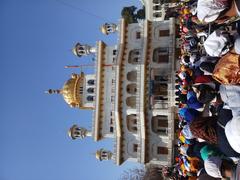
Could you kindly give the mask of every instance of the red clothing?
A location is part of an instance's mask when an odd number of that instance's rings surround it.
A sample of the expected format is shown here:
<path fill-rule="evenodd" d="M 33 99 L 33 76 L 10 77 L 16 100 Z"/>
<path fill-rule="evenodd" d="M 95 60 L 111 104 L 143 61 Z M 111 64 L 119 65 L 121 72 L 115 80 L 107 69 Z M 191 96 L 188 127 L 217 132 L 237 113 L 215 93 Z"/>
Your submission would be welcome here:
<path fill-rule="evenodd" d="M 213 80 L 211 75 L 199 75 L 201 76 L 197 76 L 194 80 L 194 83 L 209 83 L 213 81 Z"/>

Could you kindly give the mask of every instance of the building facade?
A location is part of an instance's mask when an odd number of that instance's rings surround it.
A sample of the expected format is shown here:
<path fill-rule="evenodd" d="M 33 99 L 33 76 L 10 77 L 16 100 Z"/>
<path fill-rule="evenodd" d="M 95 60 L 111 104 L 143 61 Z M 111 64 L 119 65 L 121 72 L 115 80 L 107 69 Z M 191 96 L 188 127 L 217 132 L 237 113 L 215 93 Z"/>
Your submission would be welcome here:
<path fill-rule="evenodd" d="M 88 45 L 77 43 L 73 49 L 73 53 L 79 57 L 91 54 L 96 56 L 94 74 L 86 74 L 82 72 L 79 74 L 73 74 L 60 90 L 49 90 L 48 93 L 53 93 L 62 94 L 65 101 L 70 107 L 90 110 L 93 112 L 92 125 L 92 129 L 88 130 L 78 125 L 73 125 L 69 131 L 69 136 L 73 139 L 83 138 L 90 135 L 96 142 L 105 138 L 114 138 L 114 145 L 112 151 L 101 149 L 96 152 L 96 157 L 100 160 L 113 160 L 117 165 L 121 165 L 124 161 L 128 160 L 144 164 L 149 163 L 163 165 L 172 165 L 174 157 L 174 138 L 175 100 L 175 73 L 176 67 L 175 58 L 175 18 L 165 21 L 152 21 L 146 20 L 136 23 L 130 24 L 126 24 L 125 20 L 121 19 L 118 24 L 108 23 L 104 24 L 101 28 L 102 32 L 107 35 L 111 33 L 118 33 L 119 43 L 114 46 L 108 46 L 102 41 L 98 41 L 94 48 Z"/>
<path fill-rule="evenodd" d="M 177 7 L 179 3 L 178 3 L 174 0 L 140 0 L 140 1 L 145 8 L 146 19 L 150 20 L 151 21 L 165 21 L 163 20 L 168 19 L 168 15 L 170 9 L 173 8 Z"/>

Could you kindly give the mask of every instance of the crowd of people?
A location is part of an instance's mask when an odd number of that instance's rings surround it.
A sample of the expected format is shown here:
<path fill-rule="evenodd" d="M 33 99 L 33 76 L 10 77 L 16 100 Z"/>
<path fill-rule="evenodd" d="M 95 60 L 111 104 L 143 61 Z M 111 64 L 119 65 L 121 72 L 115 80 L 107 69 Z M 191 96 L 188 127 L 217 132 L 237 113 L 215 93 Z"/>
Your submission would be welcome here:
<path fill-rule="evenodd" d="M 201 180 L 216 179 L 223 179 L 240 180 L 240 78 L 240 38 L 239 34 L 240 30 L 239 23 L 240 0 L 182 0 L 178 11 L 179 29 L 179 36 L 181 43 L 180 69 L 176 73 L 176 93 L 179 109 L 178 114 L 179 120 L 177 134 L 178 138 L 177 149 L 176 162 L 174 170 L 177 174 L 178 179 L 197 179 Z"/>

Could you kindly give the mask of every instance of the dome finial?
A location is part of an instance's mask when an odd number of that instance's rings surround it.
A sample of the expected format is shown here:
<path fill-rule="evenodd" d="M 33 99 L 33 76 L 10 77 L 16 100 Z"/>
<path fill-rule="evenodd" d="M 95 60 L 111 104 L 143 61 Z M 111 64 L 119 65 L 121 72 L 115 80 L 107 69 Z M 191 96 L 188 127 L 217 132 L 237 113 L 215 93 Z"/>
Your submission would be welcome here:
<path fill-rule="evenodd" d="M 62 92 L 63 91 L 58 89 L 56 90 L 50 89 L 44 92 L 47 94 L 61 94 Z"/>

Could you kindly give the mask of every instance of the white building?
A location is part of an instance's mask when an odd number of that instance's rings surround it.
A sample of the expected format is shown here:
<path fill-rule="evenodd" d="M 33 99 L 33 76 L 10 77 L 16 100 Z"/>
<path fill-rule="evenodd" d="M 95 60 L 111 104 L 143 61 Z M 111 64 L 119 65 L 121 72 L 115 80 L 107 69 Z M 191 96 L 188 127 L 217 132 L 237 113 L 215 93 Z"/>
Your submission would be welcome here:
<path fill-rule="evenodd" d="M 92 129 L 88 130 L 77 125 L 72 126 L 69 131 L 69 135 L 72 139 L 83 138 L 87 136 L 92 136 L 95 142 L 105 138 L 115 138 L 115 143 L 112 151 L 101 149 L 97 151 L 96 156 L 99 160 L 114 160 L 117 165 L 121 165 L 124 161 L 129 160 L 145 164 L 149 163 L 165 165 L 171 165 L 173 161 L 174 145 L 175 92 L 175 21 L 173 18 L 167 21 L 152 21 L 146 20 L 138 23 L 126 24 L 123 18 L 117 25 L 105 23 L 101 29 L 104 34 L 114 33 L 118 33 L 119 37 L 119 43 L 115 46 L 108 46 L 102 41 L 97 42 L 95 47 L 88 46 L 77 43 L 73 50 L 74 54 L 80 57 L 91 53 L 96 55 L 95 68 L 95 74 L 73 74 L 70 79 L 66 82 L 61 90 L 49 90 L 49 93 L 55 93 L 62 94 L 66 103 L 72 107 L 93 110 Z"/>
<path fill-rule="evenodd" d="M 177 3 L 163 3 L 164 0 L 140 0 L 142 4 L 145 8 L 146 19 L 152 21 L 164 21 L 165 19 L 166 13 L 168 8 L 173 8 L 177 6 L 179 4 Z"/>

